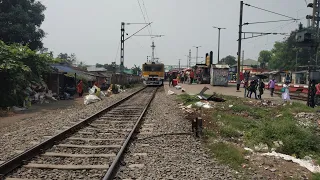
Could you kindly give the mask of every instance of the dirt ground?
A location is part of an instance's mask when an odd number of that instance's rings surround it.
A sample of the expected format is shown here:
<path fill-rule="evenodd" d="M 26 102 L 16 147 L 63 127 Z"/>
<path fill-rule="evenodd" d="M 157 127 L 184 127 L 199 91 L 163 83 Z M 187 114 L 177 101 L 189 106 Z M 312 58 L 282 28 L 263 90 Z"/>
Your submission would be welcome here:
<path fill-rule="evenodd" d="M 3 128 L 10 126 L 10 125 L 34 116 L 39 114 L 43 114 L 53 110 L 62 109 L 74 106 L 84 106 L 83 103 L 83 98 L 79 98 L 77 97 L 73 100 L 50 101 L 50 103 L 36 104 L 33 105 L 28 109 L 24 111 L 16 112 L 9 111 L 11 112 L 6 112 L 4 117 L 0 117 L 0 130 Z"/>

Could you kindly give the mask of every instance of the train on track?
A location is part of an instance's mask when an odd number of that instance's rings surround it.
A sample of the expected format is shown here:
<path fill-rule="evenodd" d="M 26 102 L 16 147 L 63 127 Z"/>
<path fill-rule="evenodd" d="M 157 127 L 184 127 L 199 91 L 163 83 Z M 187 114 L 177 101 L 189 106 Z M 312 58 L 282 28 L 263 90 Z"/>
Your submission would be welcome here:
<path fill-rule="evenodd" d="M 142 75 L 143 83 L 148 86 L 162 86 L 164 81 L 165 72 L 163 63 L 151 62 L 147 62 L 149 63 L 144 63 L 142 66 Z"/>

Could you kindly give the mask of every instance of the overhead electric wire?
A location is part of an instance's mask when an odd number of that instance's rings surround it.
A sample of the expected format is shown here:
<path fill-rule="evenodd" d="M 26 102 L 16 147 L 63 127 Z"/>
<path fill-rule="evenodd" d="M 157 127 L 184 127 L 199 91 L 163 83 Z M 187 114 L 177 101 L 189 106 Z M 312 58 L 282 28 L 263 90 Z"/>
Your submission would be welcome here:
<path fill-rule="evenodd" d="M 268 10 L 254 6 L 250 5 L 251 4 L 243 3 L 246 5 L 250 7 L 251 7 L 264 11 L 274 14 L 285 17 L 295 20 L 297 19 L 286 15 L 285 15 L 278 13 Z"/>
<path fill-rule="evenodd" d="M 137 0 L 142 14 L 144 19 L 145 23 L 147 23 L 147 21 L 142 9 L 141 5 L 139 0 Z M 149 27 L 147 28 L 149 33 L 151 39 L 151 33 Z"/>
<path fill-rule="evenodd" d="M 285 26 L 291 25 L 291 24 L 295 22 L 296 21 L 291 21 L 291 22 L 283 24 L 274 28 L 272 28 L 263 32 L 264 33 L 272 31 L 276 29 L 283 28 Z M 259 36 L 261 37 L 258 37 L 251 41 L 247 41 L 246 43 L 250 43 L 254 41 L 258 38 L 260 38 L 264 36 Z"/>
<path fill-rule="evenodd" d="M 301 19 L 296 19 L 292 20 L 294 19 L 290 19 L 288 20 L 280 20 L 266 21 L 259 22 L 245 23 L 243 25 L 255 24 L 266 23 L 277 22 L 292 21 L 296 21 Z"/>
<path fill-rule="evenodd" d="M 144 6 L 145 14 L 147 18 L 148 22 L 150 22 L 149 15 L 148 17 L 147 9 L 145 5 L 144 0 L 142 0 L 143 6 Z M 150 25 L 151 35 L 152 33 L 152 26 Z"/>

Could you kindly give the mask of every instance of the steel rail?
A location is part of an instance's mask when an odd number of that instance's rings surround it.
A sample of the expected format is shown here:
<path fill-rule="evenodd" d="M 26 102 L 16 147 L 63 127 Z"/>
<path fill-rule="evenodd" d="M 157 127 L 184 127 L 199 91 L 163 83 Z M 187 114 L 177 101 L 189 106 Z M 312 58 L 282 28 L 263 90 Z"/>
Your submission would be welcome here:
<path fill-rule="evenodd" d="M 151 97 L 148 101 L 147 105 L 145 106 L 143 111 L 137 120 L 134 127 L 126 139 L 118 153 L 115 159 L 112 163 L 105 175 L 103 179 L 104 180 L 112 180 L 116 174 L 119 167 L 119 165 L 120 161 L 124 154 L 124 153 L 128 146 L 130 141 L 132 140 L 133 135 L 138 129 L 142 119 L 151 103 L 154 98 L 156 93 L 158 89 L 158 86 L 154 91 Z"/>
<path fill-rule="evenodd" d="M 0 164 L 0 179 L 4 178 L 3 177 L 22 165 L 27 161 L 34 157 L 35 156 L 42 153 L 46 150 L 52 147 L 53 145 L 69 136 L 94 120 L 95 118 L 99 116 L 106 111 L 108 111 L 124 102 L 129 99 L 143 90 L 147 88 L 148 87 L 144 87 L 126 97 L 109 106 L 102 110 L 85 119 L 81 120 L 80 122 L 52 137 L 47 140 L 28 149 L 26 151 L 19 154 L 7 161 L 2 164 Z"/>

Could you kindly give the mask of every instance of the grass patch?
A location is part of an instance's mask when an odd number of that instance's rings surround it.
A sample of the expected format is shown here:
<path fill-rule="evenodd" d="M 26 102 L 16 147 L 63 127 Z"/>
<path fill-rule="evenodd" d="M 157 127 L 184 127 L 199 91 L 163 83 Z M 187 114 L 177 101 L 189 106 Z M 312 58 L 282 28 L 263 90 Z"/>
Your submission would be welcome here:
<path fill-rule="evenodd" d="M 217 143 L 212 144 L 209 146 L 211 153 L 212 151 L 213 155 L 216 159 L 222 163 L 227 164 L 231 167 L 235 169 L 239 169 L 244 162 L 245 164 L 244 154 L 245 156 L 245 151 L 235 146 L 235 145 L 223 143 L 224 142 L 219 142 Z"/>
<path fill-rule="evenodd" d="M 313 173 L 312 176 L 312 178 L 310 179 L 315 180 L 320 180 L 320 173 Z"/>
<path fill-rule="evenodd" d="M 230 126 L 223 126 L 222 128 L 221 126 L 220 133 L 221 136 L 226 138 L 239 137 L 241 136 L 240 132 L 234 128 Z"/>
<path fill-rule="evenodd" d="M 290 155 L 294 155 L 299 158 L 302 158 L 307 155 L 311 155 L 316 160 L 320 160 L 320 141 L 319 130 L 313 126 L 307 127 L 298 125 L 298 122 L 294 115 L 300 112 L 315 112 L 318 108 L 313 109 L 299 102 L 293 102 L 291 106 L 288 104 L 284 106 L 280 105 L 274 106 L 266 106 L 261 104 L 257 104 L 255 100 L 251 100 L 229 96 L 219 96 L 226 100 L 227 102 L 215 103 L 215 107 L 211 110 L 211 119 L 206 119 L 206 122 L 209 126 L 205 133 L 209 138 L 227 138 L 224 140 L 228 140 L 231 138 L 240 138 L 246 146 L 252 147 L 261 143 L 268 145 L 269 149 L 275 147 L 277 152 L 279 152 Z M 234 167 L 244 162 L 241 152 L 230 145 L 221 143 L 209 144 L 208 145 L 218 159 Z M 185 94 L 178 97 L 185 102 L 190 104 L 199 101 L 196 95 L 192 96 Z M 276 147 L 274 143 L 276 141 L 282 141 L 283 145 Z"/>
<path fill-rule="evenodd" d="M 182 94 L 177 96 L 179 98 L 177 99 L 181 101 L 186 105 L 188 105 L 193 104 L 199 101 L 199 98 L 195 95 Z"/>

